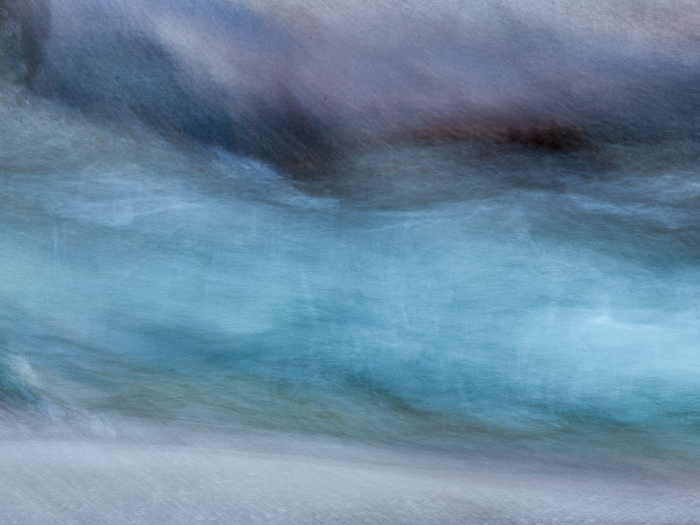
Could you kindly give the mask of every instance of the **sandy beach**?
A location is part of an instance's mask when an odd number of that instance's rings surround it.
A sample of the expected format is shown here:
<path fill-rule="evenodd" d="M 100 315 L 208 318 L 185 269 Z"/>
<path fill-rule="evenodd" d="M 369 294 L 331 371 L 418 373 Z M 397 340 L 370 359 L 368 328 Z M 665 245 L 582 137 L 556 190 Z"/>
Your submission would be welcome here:
<path fill-rule="evenodd" d="M 86 438 L 3 441 L 0 445 L 0 521 L 4 524 L 187 524 L 200 523 L 223 524 L 574 524 L 697 524 L 700 520 L 700 494 L 697 490 L 700 468 L 661 461 L 551 456 L 460 456 L 359 445 L 325 439 L 267 435 L 176 437 L 171 433 L 145 439 Z"/>

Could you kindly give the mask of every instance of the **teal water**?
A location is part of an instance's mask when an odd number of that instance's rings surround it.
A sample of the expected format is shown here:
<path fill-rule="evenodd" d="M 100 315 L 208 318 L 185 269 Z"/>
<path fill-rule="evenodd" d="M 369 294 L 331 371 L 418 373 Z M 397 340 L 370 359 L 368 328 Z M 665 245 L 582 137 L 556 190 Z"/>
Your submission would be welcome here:
<path fill-rule="evenodd" d="M 0 378 L 0 402 L 3 412 L 77 426 L 84 416 L 114 425 L 124 415 L 148 420 L 326 434 L 349 439 L 430 445 L 460 449 L 500 443 L 512 446 L 586 446 L 629 453 L 676 455 L 698 459 L 700 422 L 700 236 L 697 205 L 700 194 L 695 143 L 610 146 L 593 153 L 543 153 L 524 147 L 482 144 L 398 148 L 343 161 L 327 182 L 292 180 L 267 165 L 211 149 L 174 147 L 144 130 L 101 127 L 60 106 L 5 87 L 0 103 Z"/>

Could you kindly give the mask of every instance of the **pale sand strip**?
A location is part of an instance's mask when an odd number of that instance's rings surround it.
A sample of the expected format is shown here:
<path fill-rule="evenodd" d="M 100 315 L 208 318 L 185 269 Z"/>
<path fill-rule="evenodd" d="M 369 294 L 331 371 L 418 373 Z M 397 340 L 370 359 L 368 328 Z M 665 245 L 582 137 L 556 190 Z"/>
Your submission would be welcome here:
<path fill-rule="evenodd" d="M 579 464 L 521 459 L 456 458 L 319 441 L 252 439 L 160 445 L 92 439 L 0 441 L 0 521 L 3 525 L 142 524 L 439 524 L 651 524 L 698 525 L 700 519 L 700 470 L 656 462 Z"/>

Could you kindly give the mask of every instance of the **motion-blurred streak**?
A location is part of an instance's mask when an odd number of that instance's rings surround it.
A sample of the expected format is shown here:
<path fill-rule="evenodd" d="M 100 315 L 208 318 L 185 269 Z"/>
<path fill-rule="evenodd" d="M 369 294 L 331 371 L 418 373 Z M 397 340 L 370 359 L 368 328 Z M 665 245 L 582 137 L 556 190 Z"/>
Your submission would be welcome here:
<path fill-rule="evenodd" d="M 37 94 L 65 101 L 92 115 L 122 122 L 141 121 L 174 139 L 192 139 L 260 158 L 296 173 L 314 171 L 353 151 L 379 148 L 398 141 L 491 140 L 519 143 L 550 150 L 594 148 L 601 142 L 657 139 L 697 132 L 699 45 L 693 20 L 698 18 L 698 8 L 682 2 L 665 3 L 663 9 L 654 3 L 608 2 L 601 5 L 552 2 L 538 9 L 528 2 L 496 3 L 486 7 L 439 4 L 429 11 L 420 3 L 404 5 L 351 3 L 334 10 L 320 3 L 249 2 L 247 6 L 224 1 L 106 0 L 4 0 L 5 40 L 14 31 L 24 82 Z"/>

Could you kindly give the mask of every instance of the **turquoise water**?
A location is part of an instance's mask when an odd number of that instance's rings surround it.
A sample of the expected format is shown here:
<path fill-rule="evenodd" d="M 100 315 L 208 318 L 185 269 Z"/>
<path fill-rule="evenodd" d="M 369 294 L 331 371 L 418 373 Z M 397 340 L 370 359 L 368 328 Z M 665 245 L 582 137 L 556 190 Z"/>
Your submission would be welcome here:
<path fill-rule="evenodd" d="M 697 203 L 700 196 L 695 143 L 610 146 L 591 153 L 545 153 L 524 147 L 481 144 L 400 147 L 345 160 L 326 182 L 293 180 L 263 163 L 207 148 L 178 148 L 144 130 L 100 126 L 63 107 L 5 87 L 1 99 L 0 184 L 0 400 L 3 412 L 77 426 L 87 417 L 114 426 L 124 416 L 163 421 L 336 435 L 350 439 L 469 448 L 501 443 L 511 446 L 584 446 L 647 454 L 680 454 L 697 459 L 700 427 L 700 238 Z"/>

